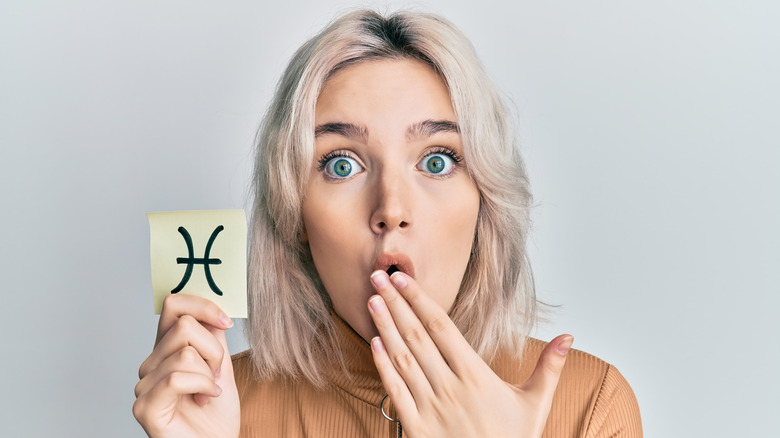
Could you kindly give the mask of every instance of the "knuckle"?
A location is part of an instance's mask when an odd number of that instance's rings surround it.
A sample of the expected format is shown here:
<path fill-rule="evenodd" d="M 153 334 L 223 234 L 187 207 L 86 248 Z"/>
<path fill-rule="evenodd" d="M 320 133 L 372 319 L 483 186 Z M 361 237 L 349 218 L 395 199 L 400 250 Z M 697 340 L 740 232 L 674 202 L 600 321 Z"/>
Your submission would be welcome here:
<path fill-rule="evenodd" d="M 137 400 L 140 394 L 141 396 L 142 384 L 142 380 L 135 385 L 134 390 L 134 394 Z"/>
<path fill-rule="evenodd" d="M 389 395 L 392 403 L 392 399 L 401 396 L 407 388 L 406 385 L 400 382 L 394 382 L 396 383 L 389 384 L 386 388 L 386 390 Z"/>
<path fill-rule="evenodd" d="M 558 361 L 553 358 L 547 357 L 543 357 L 540 364 L 543 374 L 550 376 L 554 376 L 559 374 L 562 369 L 562 364 Z"/>
<path fill-rule="evenodd" d="M 181 362 L 188 363 L 196 362 L 200 359 L 200 355 L 196 349 L 190 345 L 183 347 L 179 352 L 179 359 Z"/>
<path fill-rule="evenodd" d="M 407 349 L 399 353 L 394 356 L 393 360 L 399 370 L 405 370 L 411 368 L 415 361 L 413 356 L 411 352 Z"/>
<path fill-rule="evenodd" d="M 184 373 L 177 371 L 173 371 L 165 378 L 164 383 L 166 387 L 168 387 L 178 393 L 183 389 L 184 385 L 184 377 L 185 379 Z"/>
<path fill-rule="evenodd" d="M 168 294 L 163 300 L 162 305 L 162 310 L 164 313 L 165 309 L 171 309 L 176 307 L 176 304 L 179 300 L 179 296 L 176 294 Z"/>
<path fill-rule="evenodd" d="M 144 398 L 138 398 L 133 404 L 132 409 L 133 415 L 139 423 L 144 424 L 147 414 L 147 404 Z"/>
<path fill-rule="evenodd" d="M 216 360 L 221 360 L 225 357 L 226 353 L 224 348 L 221 343 L 218 340 L 216 343 L 215 355 L 216 354 L 214 358 Z"/>
<path fill-rule="evenodd" d="M 189 315 L 182 315 L 175 324 L 174 328 L 177 335 L 186 337 L 186 334 L 191 333 L 196 330 L 200 323 L 193 317 Z"/>
<path fill-rule="evenodd" d="M 445 401 L 451 405 L 457 406 L 462 398 L 458 393 L 452 386 L 448 385 L 444 385 L 444 386 L 441 390 L 441 397 L 443 401 Z"/>
<path fill-rule="evenodd" d="M 557 375 L 560 371 L 561 367 L 558 364 L 548 360 L 549 361 L 545 361 L 543 368 L 545 372 L 551 375 Z"/>
<path fill-rule="evenodd" d="M 445 314 L 443 314 L 430 321 L 427 325 L 428 330 L 431 334 L 443 332 L 449 327 L 449 317 Z"/>
<path fill-rule="evenodd" d="M 419 290 L 418 290 L 414 288 L 405 288 L 404 293 L 405 297 L 409 303 L 415 303 L 420 297 L 421 296 Z"/>
<path fill-rule="evenodd" d="M 397 300 L 400 296 L 397 292 L 393 291 L 394 292 L 388 292 L 382 295 L 382 297 L 387 305 L 389 306 Z"/>
<path fill-rule="evenodd" d="M 198 324 L 197 320 L 192 316 L 188 314 L 183 314 L 185 315 L 180 316 L 177 322 L 177 325 L 181 325 L 187 327 L 192 327 L 197 324 Z"/>
<path fill-rule="evenodd" d="M 420 327 L 414 327 L 405 331 L 405 332 L 402 336 L 404 340 L 407 344 L 412 344 L 419 345 L 423 343 L 424 337 L 424 330 Z"/>
<path fill-rule="evenodd" d="M 143 379 L 150 371 L 151 364 L 150 366 L 149 362 L 149 358 L 147 358 L 147 359 L 143 361 L 141 365 L 139 366 L 138 373 L 139 379 Z"/>

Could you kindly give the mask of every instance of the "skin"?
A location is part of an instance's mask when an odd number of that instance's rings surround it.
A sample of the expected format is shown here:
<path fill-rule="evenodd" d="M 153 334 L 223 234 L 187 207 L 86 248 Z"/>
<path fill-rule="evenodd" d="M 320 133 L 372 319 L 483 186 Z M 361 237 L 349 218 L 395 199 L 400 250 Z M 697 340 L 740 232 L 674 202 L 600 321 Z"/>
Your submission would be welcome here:
<path fill-rule="evenodd" d="M 451 436 L 474 437 L 501 436 L 538 437 L 542 435 L 565 359 L 573 341 L 570 335 L 560 335 L 545 347 L 530 379 L 521 385 L 515 385 L 502 381 L 471 347 L 447 315 L 413 279 L 401 273 L 394 273 L 390 279 L 385 271 L 377 271 L 370 277 L 378 293 L 369 300 L 369 308 L 380 334 L 370 341 L 374 360 L 385 388 L 397 409 L 405 433 L 411 437 L 434 437 Z"/>
<path fill-rule="evenodd" d="M 133 414 L 150 437 L 238 437 L 240 422 L 240 405 L 231 362 L 224 331 L 234 324 L 214 302 L 201 297 L 184 295 L 169 295 L 163 302 L 154 350 L 139 368 L 139 381 L 135 388 L 136 401 L 133 406 Z"/>
<path fill-rule="evenodd" d="M 469 259 L 479 210 L 479 191 L 464 166 L 456 165 L 446 154 L 431 154 L 446 147 L 462 158 L 462 143 L 458 132 L 439 132 L 432 135 L 408 135 L 411 126 L 427 120 L 456 122 L 447 87 L 432 68 L 420 61 L 412 60 L 393 61 L 381 60 L 360 63 L 337 72 L 329 78 L 322 90 L 316 105 L 315 126 L 320 127 L 330 123 L 345 123 L 362 127 L 367 133 L 366 138 L 325 132 L 315 138 L 315 162 L 307 185 L 303 211 L 304 226 L 316 268 L 331 298 L 334 310 L 367 341 L 378 334 L 365 304 L 374 291 L 369 280 L 377 256 L 384 252 L 405 253 L 414 265 L 416 280 L 444 310 L 452 307 Z M 346 178 L 319 168 L 317 161 L 333 152 L 350 154 L 354 159 L 353 172 Z M 425 158 L 442 160 L 453 165 L 450 171 L 434 173 L 427 169 Z"/>
<path fill-rule="evenodd" d="M 462 157 L 462 143 L 457 132 L 437 133 L 431 136 L 408 136 L 410 127 L 426 120 L 457 122 L 446 85 L 430 66 L 418 60 L 382 60 L 359 63 L 336 72 L 325 84 L 316 106 L 316 155 L 321 157 L 319 166 L 313 166 L 303 207 L 304 223 L 314 262 L 338 314 L 365 339 L 370 339 L 377 370 L 409 437 L 471 436 L 540 436 L 543 431 L 563 364 L 574 338 L 563 334 L 547 345 L 529 382 L 517 387 L 501 380 L 469 345 L 447 314 L 454 302 L 469 259 L 479 208 L 479 193 L 463 162 L 448 169 L 446 178 L 428 168 L 426 159 L 443 147 Z M 377 255 L 384 251 L 403 252 L 411 258 L 415 268 L 413 278 L 401 271 L 390 276 L 383 270 L 374 271 L 365 282 Z M 363 135 L 325 130 L 327 124 L 348 124 L 358 126 Z M 343 158 L 333 157 L 334 150 L 350 156 L 350 168 L 339 175 L 337 166 L 327 166 Z"/>
<path fill-rule="evenodd" d="M 370 343 L 378 373 L 409 437 L 465 436 L 469 437 L 502 436 L 541 437 L 557 383 L 573 338 L 568 335 L 559 336 L 546 346 L 530 379 L 520 386 L 502 381 L 469 345 L 448 316 L 468 261 L 479 205 L 478 191 L 466 171 L 467 162 L 449 168 L 446 152 L 462 157 L 462 146 L 457 132 L 438 132 L 431 135 L 408 135 L 409 127 L 426 120 L 456 122 L 445 85 L 430 67 L 416 60 L 366 61 L 343 69 L 332 76 L 325 85 L 316 108 L 317 127 L 330 123 L 348 123 L 365 128 L 366 138 L 327 130 L 316 137 L 317 152 L 303 207 L 305 232 L 316 266 L 338 314 Z M 196 296 L 170 295 L 163 304 L 154 350 L 140 367 L 133 414 L 150 437 L 238 437 L 240 422 L 240 405 L 224 331 L 233 323 L 213 302 Z M 383 252 L 404 253 L 414 264 L 414 278 L 400 271 L 389 277 L 384 270 L 373 271 L 376 257 Z M 342 158 L 318 160 L 320 156 L 336 151 L 349 152 L 352 161 L 345 177 L 332 172 L 346 167 L 326 166 Z M 446 170 L 446 177 L 426 166 L 435 158 Z"/>

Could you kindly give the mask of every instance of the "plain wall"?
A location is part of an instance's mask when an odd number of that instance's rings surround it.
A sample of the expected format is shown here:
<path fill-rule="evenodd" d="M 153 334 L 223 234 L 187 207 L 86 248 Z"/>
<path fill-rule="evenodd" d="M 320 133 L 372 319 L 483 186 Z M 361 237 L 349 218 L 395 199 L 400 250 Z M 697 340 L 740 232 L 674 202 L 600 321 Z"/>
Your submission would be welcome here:
<path fill-rule="evenodd" d="M 411 6 L 443 14 L 467 33 L 496 82 L 516 104 L 522 143 L 535 194 L 534 229 L 529 249 L 540 300 L 560 306 L 536 335 L 546 340 L 564 331 L 575 335 L 575 346 L 615 364 L 632 385 L 639 400 L 647 437 L 779 437 L 780 394 L 778 329 L 780 246 L 780 136 L 778 132 L 780 7 L 776 1 L 630 1 L 442 1 L 378 4 L 383 10 Z M 0 436 L 136 437 L 144 434 L 131 415 L 138 366 L 152 349 L 156 326 L 150 283 L 147 211 L 246 207 L 253 135 L 281 71 L 295 49 L 351 2 L 170 1 L 4 1 L 0 4 L 0 125 L 2 204 L 3 347 L 0 365 L 5 381 L 0 399 Z M 233 353 L 245 347 L 240 326 L 230 332 Z"/>

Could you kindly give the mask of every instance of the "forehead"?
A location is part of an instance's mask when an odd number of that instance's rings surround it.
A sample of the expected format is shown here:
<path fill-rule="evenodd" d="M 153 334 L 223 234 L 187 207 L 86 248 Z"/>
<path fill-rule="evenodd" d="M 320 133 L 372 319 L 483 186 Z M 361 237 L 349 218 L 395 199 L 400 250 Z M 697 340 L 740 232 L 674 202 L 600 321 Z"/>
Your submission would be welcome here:
<path fill-rule="evenodd" d="M 315 113 L 316 124 L 364 119 L 380 118 L 386 121 L 393 119 L 436 119 L 456 121 L 450 98 L 449 91 L 445 83 L 432 67 L 423 61 L 412 59 L 389 60 L 384 59 L 361 62 L 344 68 L 336 72 L 326 81 L 318 98 Z"/>

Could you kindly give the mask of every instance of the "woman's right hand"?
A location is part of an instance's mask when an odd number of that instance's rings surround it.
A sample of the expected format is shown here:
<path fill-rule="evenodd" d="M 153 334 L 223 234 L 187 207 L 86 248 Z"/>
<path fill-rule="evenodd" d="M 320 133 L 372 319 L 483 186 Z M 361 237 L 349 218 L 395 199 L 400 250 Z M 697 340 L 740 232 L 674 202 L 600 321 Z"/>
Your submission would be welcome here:
<path fill-rule="evenodd" d="M 154 350 L 139 368 L 140 380 L 135 388 L 136 399 L 132 413 L 150 437 L 238 437 L 240 425 L 240 404 L 224 330 L 232 326 L 232 322 L 215 303 L 201 297 L 186 295 L 168 295 L 163 303 Z"/>

